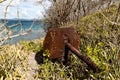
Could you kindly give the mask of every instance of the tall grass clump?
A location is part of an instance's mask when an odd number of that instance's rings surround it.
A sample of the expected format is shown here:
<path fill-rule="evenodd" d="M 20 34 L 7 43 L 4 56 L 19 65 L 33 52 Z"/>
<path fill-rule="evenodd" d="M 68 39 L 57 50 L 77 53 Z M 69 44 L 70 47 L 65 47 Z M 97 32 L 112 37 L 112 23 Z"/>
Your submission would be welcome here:
<path fill-rule="evenodd" d="M 11 45 L 13 46 L 8 45 L 4 45 L 6 46 L 1 47 L 0 56 L 0 76 L 1 80 L 6 79 L 6 80 L 10 80 L 15 79 L 13 80 L 20 79 L 21 79 L 25 77 L 24 72 L 26 70 L 27 64 L 26 65 L 27 57 L 26 59 L 28 51 L 23 50 L 22 47 L 23 46 L 19 46 Z M 21 73 L 18 72 L 23 72 Z"/>
<path fill-rule="evenodd" d="M 26 77 L 28 70 L 28 66 L 29 68 L 28 63 L 28 61 L 29 63 L 28 58 L 31 53 L 37 52 L 37 51 L 42 49 L 40 41 L 36 40 L 32 41 L 26 41 L 28 42 L 24 41 L 21 41 L 20 44 L 10 45 L 8 44 L 0 47 L 0 79 L 3 80 L 25 80 L 28 78 Z"/>

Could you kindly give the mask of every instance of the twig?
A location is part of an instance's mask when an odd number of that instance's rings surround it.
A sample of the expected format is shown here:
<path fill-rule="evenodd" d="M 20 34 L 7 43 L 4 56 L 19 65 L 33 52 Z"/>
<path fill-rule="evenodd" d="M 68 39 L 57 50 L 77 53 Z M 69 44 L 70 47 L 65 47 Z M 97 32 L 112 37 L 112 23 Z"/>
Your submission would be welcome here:
<path fill-rule="evenodd" d="M 11 39 L 15 37 L 22 36 L 28 34 L 28 32 L 24 32 L 22 33 L 10 36 L 4 37 L 0 39 L 0 45 L 3 45 L 6 40 Z"/>
<path fill-rule="evenodd" d="M 31 25 L 28 30 L 31 30 L 36 20 L 37 19 L 34 19 Z"/>
<path fill-rule="evenodd" d="M 5 1 L 7 0 L 0 0 L 0 4 L 1 3 Z"/>
<path fill-rule="evenodd" d="M 6 22 L 7 11 L 9 7 L 13 0 L 11 0 L 8 5 L 7 5 L 5 9 L 5 12 L 4 15 L 5 13 L 4 18 L 4 22 Z"/>
<path fill-rule="evenodd" d="M 19 25 L 19 23 L 15 24 L 12 25 L 7 27 L 11 28 L 15 26 Z"/>
<path fill-rule="evenodd" d="M 107 18 L 101 11 L 97 9 L 97 10 L 107 21 L 113 25 L 117 25 L 120 26 L 120 23 L 114 22 Z"/>
<path fill-rule="evenodd" d="M 118 22 L 118 17 L 120 13 L 120 2 L 115 16 L 115 20 L 113 21 Z"/>
<path fill-rule="evenodd" d="M 5 29 L 3 29 L 0 33 L 0 35 L 7 30 Z"/>

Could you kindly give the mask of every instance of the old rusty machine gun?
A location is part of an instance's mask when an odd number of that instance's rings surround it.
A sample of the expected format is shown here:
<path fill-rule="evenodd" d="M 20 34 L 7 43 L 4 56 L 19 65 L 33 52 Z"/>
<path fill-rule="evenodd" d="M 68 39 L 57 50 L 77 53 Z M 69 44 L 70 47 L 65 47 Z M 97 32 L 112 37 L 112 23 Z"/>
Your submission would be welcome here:
<path fill-rule="evenodd" d="M 58 59 L 62 59 L 63 60 L 63 64 L 66 64 L 67 63 L 69 59 L 69 54 L 70 56 L 69 51 L 70 51 L 75 54 L 78 58 L 85 62 L 88 66 L 89 67 L 92 69 L 93 69 L 94 72 L 98 72 L 100 70 L 96 64 L 88 57 L 79 52 L 80 40 L 80 39 L 79 35 L 78 35 L 76 30 L 73 28 L 52 28 L 54 29 L 50 29 L 47 33 L 44 41 L 43 46 L 45 50 L 48 49 L 50 53 L 50 59 L 54 59 L 54 60 Z"/>

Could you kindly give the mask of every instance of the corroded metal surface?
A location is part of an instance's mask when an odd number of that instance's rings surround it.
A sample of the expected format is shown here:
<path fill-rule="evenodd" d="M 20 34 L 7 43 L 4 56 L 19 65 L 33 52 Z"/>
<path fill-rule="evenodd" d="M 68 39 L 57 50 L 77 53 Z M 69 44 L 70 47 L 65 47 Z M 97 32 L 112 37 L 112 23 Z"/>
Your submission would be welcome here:
<path fill-rule="evenodd" d="M 64 56 L 64 50 L 65 46 L 64 42 L 65 38 L 68 38 L 69 39 L 69 43 L 77 49 L 79 49 L 80 41 L 79 36 L 74 28 L 52 28 L 54 29 L 50 29 L 47 33 L 43 44 L 44 48 L 44 49 L 48 49 L 50 52 L 50 58 L 53 59 L 60 58 Z"/>
<path fill-rule="evenodd" d="M 67 42 L 66 41 L 65 45 L 68 49 L 69 50 L 75 54 L 78 58 L 85 62 L 88 66 L 89 67 L 94 70 L 92 71 L 95 72 L 100 72 L 101 69 L 96 65 L 98 64 L 96 64 L 87 56 L 86 56 L 79 52 L 79 50 L 78 50 L 69 43 Z"/>

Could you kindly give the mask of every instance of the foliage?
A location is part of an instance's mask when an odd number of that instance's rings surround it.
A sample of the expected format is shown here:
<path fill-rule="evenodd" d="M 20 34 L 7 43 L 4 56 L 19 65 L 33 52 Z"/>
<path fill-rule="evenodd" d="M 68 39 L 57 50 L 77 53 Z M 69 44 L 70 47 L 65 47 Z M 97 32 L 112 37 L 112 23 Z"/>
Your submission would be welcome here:
<path fill-rule="evenodd" d="M 26 59 L 28 51 L 23 50 L 22 47 L 23 46 L 18 46 L 16 47 L 15 45 L 11 46 L 10 45 L 6 45 L 2 47 L 1 46 L 0 57 L 0 79 L 3 80 L 3 79 L 10 80 L 14 79 L 14 80 L 18 79 L 22 79 L 26 76 L 24 75 L 25 73 L 24 72 L 27 66 L 27 64 L 25 64 L 27 59 Z M 19 66 L 21 66 L 23 71 L 23 73 L 18 73 L 20 69 Z"/>
<path fill-rule="evenodd" d="M 3 80 L 19 80 L 17 79 L 21 80 L 26 79 L 26 74 L 28 67 L 28 56 L 29 56 L 31 52 L 35 52 L 42 49 L 41 45 L 40 47 L 41 44 L 39 43 L 40 45 L 38 45 L 38 42 L 36 39 L 35 43 L 32 41 L 27 42 L 25 41 L 21 41 L 21 43 L 20 44 L 12 45 L 5 45 L 0 47 L 0 79 Z"/>
<path fill-rule="evenodd" d="M 90 57 L 94 62 L 98 64 L 98 66 L 103 70 L 97 75 L 92 73 L 92 75 L 90 72 L 90 76 L 94 79 L 100 79 L 111 80 L 115 80 L 120 79 L 119 74 L 120 76 L 120 62 L 119 64 L 120 58 L 120 26 L 118 25 L 112 24 L 107 20 L 106 19 L 101 13 L 102 13 L 111 21 L 115 21 L 115 13 L 117 13 L 117 9 L 116 7 L 112 7 L 112 8 L 107 9 L 100 11 L 102 12 L 97 12 L 88 16 L 84 17 L 83 18 L 79 20 L 79 24 L 78 31 L 81 36 L 81 52 L 84 53 Z M 119 17 L 120 15 L 120 14 L 118 15 Z M 118 22 L 120 21 L 119 19 Z"/>
<path fill-rule="evenodd" d="M 21 44 L 23 44 L 25 48 L 26 47 L 30 51 L 30 50 L 32 51 L 35 52 L 35 53 L 43 49 L 42 47 L 42 44 L 38 42 L 37 40 L 36 41 L 37 43 L 33 42 L 33 41 L 30 41 L 26 43 L 26 41 L 21 41 Z M 37 43 L 38 43 L 38 44 Z M 39 45 L 38 45 L 39 44 Z"/>
<path fill-rule="evenodd" d="M 71 63 L 67 66 L 65 66 L 57 62 L 53 63 L 49 58 L 44 58 L 44 62 L 38 66 L 40 68 L 36 71 L 38 72 L 35 77 L 35 80 L 37 79 L 44 80 L 84 80 L 82 79 L 89 80 L 102 80 L 119 80 L 120 78 L 120 46 L 120 26 L 112 24 L 107 20 L 104 17 L 100 12 L 95 12 L 97 13 L 92 14 L 82 18 L 83 19 L 79 19 L 79 23 L 77 28 L 78 32 L 81 37 L 81 43 L 80 47 L 81 53 L 82 53 L 88 56 L 101 68 L 101 72 L 99 73 L 93 73 L 93 72 L 85 63 L 80 60 L 74 55 L 72 55 Z M 43 49 L 42 46 L 42 44 L 40 40 L 37 40 L 33 41 L 21 41 L 21 43 L 20 44 L 12 45 L 5 45 L 0 47 L 0 76 L 1 80 L 5 80 L 3 79 L 10 80 L 17 80 L 21 79 L 22 80 L 26 78 L 26 74 L 28 66 L 28 57 L 31 52 L 33 52 L 35 53 Z M 117 8 L 115 7 L 110 8 L 105 10 L 100 11 L 111 21 L 114 21 L 115 17 L 115 13 L 117 12 Z M 48 57 L 49 55 L 49 51 L 46 51 L 43 53 L 43 57 Z M 75 22 L 71 23 L 74 24 L 74 23 Z M 119 19 L 118 22 L 120 21 Z"/>
<path fill-rule="evenodd" d="M 119 80 L 120 78 L 120 46 L 120 26 L 110 23 L 107 19 L 110 19 L 109 20 L 114 22 L 115 20 L 115 13 L 117 13 L 117 9 L 114 5 L 113 7 L 103 10 L 101 10 L 101 12 L 96 12 L 90 15 L 86 16 L 81 19 L 79 19 L 79 23 L 77 28 L 78 32 L 81 37 L 81 44 L 80 51 L 89 57 L 101 68 L 101 72 L 99 73 L 93 73 L 93 71 L 86 66 L 88 65 L 85 64 L 74 55 L 72 57 L 71 64 L 70 62 L 69 66 L 65 66 L 61 65 L 62 66 L 57 66 L 58 64 L 57 63 L 53 64 L 51 61 L 47 60 L 45 60 L 45 63 L 41 65 L 40 66 L 40 72 L 38 76 L 40 76 L 37 78 L 44 79 L 51 79 L 51 75 L 52 77 L 52 79 L 61 79 L 61 73 L 56 72 L 56 65 L 58 70 L 60 69 L 64 74 L 62 77 L 63 80 L 75 80 L 92 79 L 99 80 L 97 79 L 108 80 Z M 102 13 L 108 18 L 106 19 L 104 16 L 100 13 Z M 52 74 L 57 74 L 56 76 Z M 73 23 L 70 24 L 74 24 L 74 21 Z M 44 78 L 42 77 L 43 75 L 44 77 Z M 118 22 L 120 21 L 119 19 Z M 45 73 L 47 74 L 42 74 Z M 119 14 L 118 16 L 120 16 Z M 61 72 L 60 70 L 59 72 Z M 43 68 L 44 67 L 46 68 Z"/>

